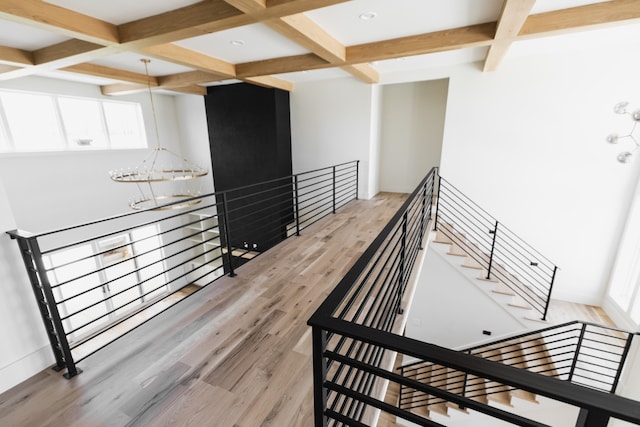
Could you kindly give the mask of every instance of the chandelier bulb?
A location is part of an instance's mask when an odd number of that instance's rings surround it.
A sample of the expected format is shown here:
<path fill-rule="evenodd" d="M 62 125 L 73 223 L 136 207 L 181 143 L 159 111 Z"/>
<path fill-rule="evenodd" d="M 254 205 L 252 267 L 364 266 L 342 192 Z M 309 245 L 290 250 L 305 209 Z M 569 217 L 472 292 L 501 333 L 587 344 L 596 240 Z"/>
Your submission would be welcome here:
<path fill-rule="evenodd" d="M 621 163 L 626 164 L 630 162 L 631 161 L 632 153 L 627 151 L 621 153 L 617 156 L 617 160 Z"/>
<path fill-rule="evenodd" d="M 613 109 L 615 114 L 626 114 L 627 112 L 626 108 L 629 104 L 629 102 L 625 101 L 615 104 Z"/>
<path fill-rule="evenodd" d="M 606 141 L 611 144 L 615 144 L 618 143 L 619 137 L 617 134 L 610 134 L 606 137 Z"/>

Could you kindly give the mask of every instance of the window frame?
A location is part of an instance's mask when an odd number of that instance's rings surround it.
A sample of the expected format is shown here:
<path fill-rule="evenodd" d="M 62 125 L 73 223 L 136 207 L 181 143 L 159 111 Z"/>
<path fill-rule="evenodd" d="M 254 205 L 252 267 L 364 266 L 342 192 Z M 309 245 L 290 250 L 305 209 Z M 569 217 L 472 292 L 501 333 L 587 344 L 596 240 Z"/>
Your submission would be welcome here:
<path fill-rule="evenodd" d="M 16 154 L 31 154 L 77 152 L 132 150 L 146 149 L 150 147 L 145 124 L 142 103 L 135 101 L 114 100 L 95 97 L 32 91 L 0 88 L 0 156 Z M 3 93 L 19 93 L 47 97 L 51 100 L 57 124 L 57 129 L 63 144 L 58 147 L 39 147 L 35 149 L 25 149 L 17 146 L 12 134 L 11 125 L 2 98 Z M 101 130 L 106 144 L 97 146 L 87 145 L 73 145 L 65 123 L 65 116 L 60 105 L 60 99 L 75 99 L 95 102 L 98 107 L 98 118 L 101 125 Z M 112 135 L 109 127 L 105 104 L 125 104 L 134 107 L 136 114 L 137 132 L 138 136 L 136 145 L 125 146 L 112 144 Z"/>

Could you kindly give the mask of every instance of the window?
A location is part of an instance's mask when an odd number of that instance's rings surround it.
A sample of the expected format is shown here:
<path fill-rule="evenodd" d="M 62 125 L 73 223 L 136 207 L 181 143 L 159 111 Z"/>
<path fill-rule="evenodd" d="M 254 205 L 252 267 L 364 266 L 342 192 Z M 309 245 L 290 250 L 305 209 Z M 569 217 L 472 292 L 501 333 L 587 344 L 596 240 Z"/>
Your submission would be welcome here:
<path fill-rule="evenodd" d="M 31 152 L 77 150 L 146 148 L 147 144 L 141 108 L 139 103 L 75 97 L 17 91 L 1 90 L 0 95 L 0 152 Z"/>
<path fill-rule="evenodd" d="M 640 182 L 635 199 L 629 213 L 627 222 L 615 262 L 608 294 L 610 298 L 636 325 L 640 325 Z"/>

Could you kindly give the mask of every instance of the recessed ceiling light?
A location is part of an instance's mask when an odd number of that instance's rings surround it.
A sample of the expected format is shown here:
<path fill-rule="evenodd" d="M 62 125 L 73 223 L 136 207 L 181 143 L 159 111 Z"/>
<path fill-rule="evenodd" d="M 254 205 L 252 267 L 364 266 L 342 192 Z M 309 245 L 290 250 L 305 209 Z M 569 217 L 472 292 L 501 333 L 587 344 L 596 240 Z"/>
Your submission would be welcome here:
<path fill-rule="evenodd" d="M 367 12 L 359 14 L 359 18 L 361 20 L 373 20 L 378 15 L 374 12 Z"/>
<path fill-rule="evenodd" d="M 236 46 L 242 46 L 246 43 L 242 40 L 231 40 L 230 43 L 231 45 Z"/>

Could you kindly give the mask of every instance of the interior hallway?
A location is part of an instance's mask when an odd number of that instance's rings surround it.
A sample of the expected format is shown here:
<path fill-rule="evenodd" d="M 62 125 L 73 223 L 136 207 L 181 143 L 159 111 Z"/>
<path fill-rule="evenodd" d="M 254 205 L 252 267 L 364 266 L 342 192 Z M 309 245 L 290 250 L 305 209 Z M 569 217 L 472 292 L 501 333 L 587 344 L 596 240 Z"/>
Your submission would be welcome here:
<path fill-rule="evenodd" d="M 303 231 L 302 236 L 291 238 L 238 269 L 235 278 L 224 277 L 168 310 L 157 318 L 79 364 L 84 372 L 69 381 L 50 369 L 43 371 L 22 384 L 0 395 L 0 426 L 92 426 L 159 425 L 240 427 L 259 426 L 311 426 L 313 408 L 310 328 L 306 324 L 307 319 L 401 205 L 406 195 L 386 193 L 371 200 L 355 201 Z"/>

